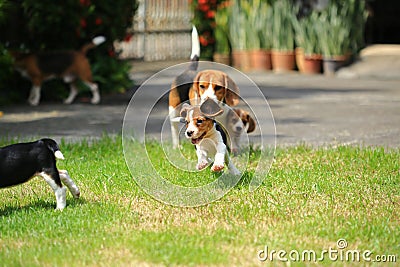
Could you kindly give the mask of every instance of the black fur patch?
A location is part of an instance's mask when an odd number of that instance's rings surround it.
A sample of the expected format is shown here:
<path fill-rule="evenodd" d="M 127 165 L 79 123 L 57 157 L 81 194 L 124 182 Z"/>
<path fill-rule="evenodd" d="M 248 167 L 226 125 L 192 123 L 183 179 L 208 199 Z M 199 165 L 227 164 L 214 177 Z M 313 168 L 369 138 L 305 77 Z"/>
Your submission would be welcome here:
<path fill-rule="evenodd" d="M 52 74 L 61 75 L 72 63 L 74 54 L 68 51 L 53 51 L 51 52 L 42 52 L 37 54 L 38 66 L 42 72 L 46 73 L 47 74 Z"/>
<path fill-rule="evenodd" d="M 51 139 L 42 139 L 37 141 L 28 143 L 18 143 L 0 148 L 0 188 L 7 187 L 20 184 L 25 182 L 32 178 L 36 173 L 45 172 L 53 178 L 57 185 L 62 186 L 56 166 L 56 161 L 54 153 L 55 151 L 59 150 L 57 143 Z"/>

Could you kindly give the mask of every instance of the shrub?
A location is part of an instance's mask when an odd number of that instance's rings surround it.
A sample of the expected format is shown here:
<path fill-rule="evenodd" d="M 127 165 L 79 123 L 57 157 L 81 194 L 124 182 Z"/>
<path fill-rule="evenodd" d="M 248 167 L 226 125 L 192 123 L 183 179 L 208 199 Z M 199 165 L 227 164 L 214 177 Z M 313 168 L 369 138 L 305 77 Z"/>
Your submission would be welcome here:
<path fill-rule="evenodd" d="M 84 44 L 91 41 L 94 36 L 102 35 L 106 37 L 106 42 L 95 49 L 89 51 L 88 56 L 91 63 L 94 79 L 99 85 L 102 92 L 120 91 L 132 86 L 128 75 L 129 67 L 128 63 L 118 59 L 119 51 L 115 51 L 113 41 L 129 38 L 128 30 L 132 25 L 134 13 L 136 9 L 136 1 L 128 0 L 111 1 L 105 0 L 66 0 L 62 1 L 48 0 L 0 0 L 0 29 L 2 33 L 0 40 L 5 48 L 29 51 L 35 51 L 59 49 L 78 49 Z M 4 89 L 4 85 L 0 85 L 0 91 Z"/>
<path fill-rule="evenodd" d="M 215 21 L 215 16 L 218 5 L 225 0 L 209 0 L 211 1 L 203 0 L 191 0 L 191 4 L 194 15 L 193 22 L 199 32 L 199 36 L 201 48 L 201 53 L 200 58 L 208 60 L 212 60 L 215 47 L 215 38 L 214 34 L 216 24 Z"/>

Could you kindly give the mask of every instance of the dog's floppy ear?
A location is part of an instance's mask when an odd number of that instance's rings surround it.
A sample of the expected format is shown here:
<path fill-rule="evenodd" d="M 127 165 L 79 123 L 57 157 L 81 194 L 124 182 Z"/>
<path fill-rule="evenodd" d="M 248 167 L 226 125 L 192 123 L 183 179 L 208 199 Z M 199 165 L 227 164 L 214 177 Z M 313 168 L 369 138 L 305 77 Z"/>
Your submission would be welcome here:
<path fill-rule="evenodd" d="M 186 117 L 188 110 L 189 110 L 193 107 L 192 106 L 186 103 L 185 102 L 182 106 L 180 113 L 181 118 L 182 117 Z"/>
<path fill-rule="evenodd" d="M 200 107 L 200 110 L 203 115 L 210 118 L 213 118 L 217 116 L 222 114 L 224 112 L 223 110 L 216 102 L 209 98 L 207 98 Z"/>
<path fill-rule="evenodd" d="M 247 130 L 247 133 L 253 132 L 255 130 L 256 124 L 255 120 L 248 114 L 247 113 L 247 117 L 246 115 L 249 125 L 249 126 Z"/>
<path fill-rule="evenodd" d="M 230 106 L 235 106 L 239 104 L 239 89 L 235 82 L 226 74 L 224 72 L 225 86 L 226 90 L 225 94 L 225 98 L 226 104 L 228 104 Z"/>

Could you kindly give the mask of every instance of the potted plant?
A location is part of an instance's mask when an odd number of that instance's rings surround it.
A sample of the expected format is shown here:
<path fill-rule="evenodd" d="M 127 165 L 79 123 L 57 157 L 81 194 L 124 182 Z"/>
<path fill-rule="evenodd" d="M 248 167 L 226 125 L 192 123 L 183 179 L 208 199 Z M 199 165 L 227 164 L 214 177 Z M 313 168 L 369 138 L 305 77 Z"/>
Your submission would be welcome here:
<path fill-rule="evenodd" d="M 215 51 L 213 57 L 214 61 L 223 64 L 230 65 L 231 63 L 230 52 L 231 54 L 231 47 L 229 39 L 229 25 L 228 27 L 229 7 L 230 1 L 222 1 L 218 6 L 215 16 L 215 20 L 216 26 L 215 25 L 214 35 L 216 40 L 215 47 Z"/>
<path fill-rule="evenodd" d="M 272 64 L 274 70 L 279 72 L 284 71 L 289 71 L 294 69 L 295 65 L 294 40 L 294 33 L 292 21 L 295 15 L 292 3 L 288 0 L 274 1 L 273 7 L 272 40 L 272 50 L 271 54 Z"/>
<path fill-rule="evenodd" d="M 229 10 L 229 17 L 228 21 L 229 27 L 229 33 L 230 41 L 232 48 L 232 56 L 233 66 L 239 69 L 246 70 L 250 69 L 250 60 L 248 52 L 247 31 L 247 15 L 243 10 L 242 5 L 247 2 L 243 0 L 232 0 L 232 4 Z"/>
<path fill-rule="evenodd" d="M 248 46 L 250 50 L 250 62 L 252 69 L 259 70 L 269 70 L 272 68 L 271 61 L 271 52 L 272 40 L 270 35 L 272 27 L 271 25 L 272 19 L 272 9 L 268 4 L 266 0 L 251 0 L 253 1 L 248 1 L 249 5 L 248 10 L 248 30 L 249 32 L 247 42 L 248 40 Z"/>
<path fill-rule="evenodd" d="M 319 14 L 314 11 L 306 17 L 293 19 L 293 24 L 295 31 L 295 39 L 297 47 L 296 50 L 296 63 L 298 67 L 300 72 L 310 74 L 321 73 L 322 62 L 321 47 L 320 49 L 318 34 L 315 27 L 319 20 Z"/>
<path fill-rule="evenodd" d="M 351 36 L 353 36 L 351 44 L 351 52 L 356 55 L 365 45 L 364 39 L 365 27 L 368 16 L 368 13 L 366 5 L 366 1 L 349 0 L 350 7 L 350 11 L 352 23 L 351 32 Z"/>
<path fill-rule="evenodd" d="M 353 51 L 359 47 L 359 44 L 355 45 L 357 43 L 362 39 L 363 25 L 362 21 L 365 17 L 365 5 L 364 1 L 350 0 L 345 2 L 341 2 L 337 0 L 331 0 L 327 8 L 321 12 L 319 21 L 316 25 L 322 51 L 324 63 L 324 73 L 328 75 L 333 75 L 338 69 L 346 64 Z"/>

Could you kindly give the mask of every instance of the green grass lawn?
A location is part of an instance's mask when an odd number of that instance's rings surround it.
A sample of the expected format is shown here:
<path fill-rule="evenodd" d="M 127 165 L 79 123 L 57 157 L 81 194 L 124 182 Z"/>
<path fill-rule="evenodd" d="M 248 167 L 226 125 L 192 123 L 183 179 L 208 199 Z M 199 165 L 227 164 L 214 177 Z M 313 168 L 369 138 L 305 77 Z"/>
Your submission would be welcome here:
<path fill-rule="evenodd" d="M 272 168 L 262 186 L 252 193 L 247 190 L 247 185 L 242 181 L 221 199 L 210 204 L 195 208 L 182 208 L 165 205 L 148 196 L 136 185 L 129 172 L 124 160 L 121 138 L 104 137 L 100 141 L 59 144 L 67 160 L 58 162 L 59 169 L 67 169 L 81 190 L 81 199 L 75 201 L 68 192 L 67 205 L 63 212 L 55 211 L 55 198 L 49 186 L 38 177 L 23 185 L 0 190 L 0 266 L 143 266 L 166 265 L 197 266 L 266 266 L 270 259 L 262 263 L 257 256 L 260 250 L 285 250 L 287 259 L 292 251 L 316 251 L 318 259 L 329 248 L 344 252 L 351 250 L 370 251 L 372 260 L 377 255 L 395 255 L 400 263 L 400 150 L 385 150 L 381 148 L 358 148 L 354 147 L 316 148 L 301 146 L 290 148 L 278 148 Z M 321 264 L 355 265 L 353 261 L 330 260 L 326 253 L 323 262 L 310 262 L 314 265 Z M 191 180 L 182 173 L 182 184 L 197 185 L 196 174 L 190 174 Z M 340 239 L 345 239 L 348 245 L 345 249 L 339 250 L 336 243 Z M 198 174 L 203 181 L 210 179 L 211 172 L 206 171 Z M 274 264 L 287 265 L 274 255 Z M 162 157 L 162 151 L 155 147 L 153 153 Z M 300 265 L 309 265 L 310 261 L 306 261 Z M 372 264 L 361 259 L 362 264 Z"/>

